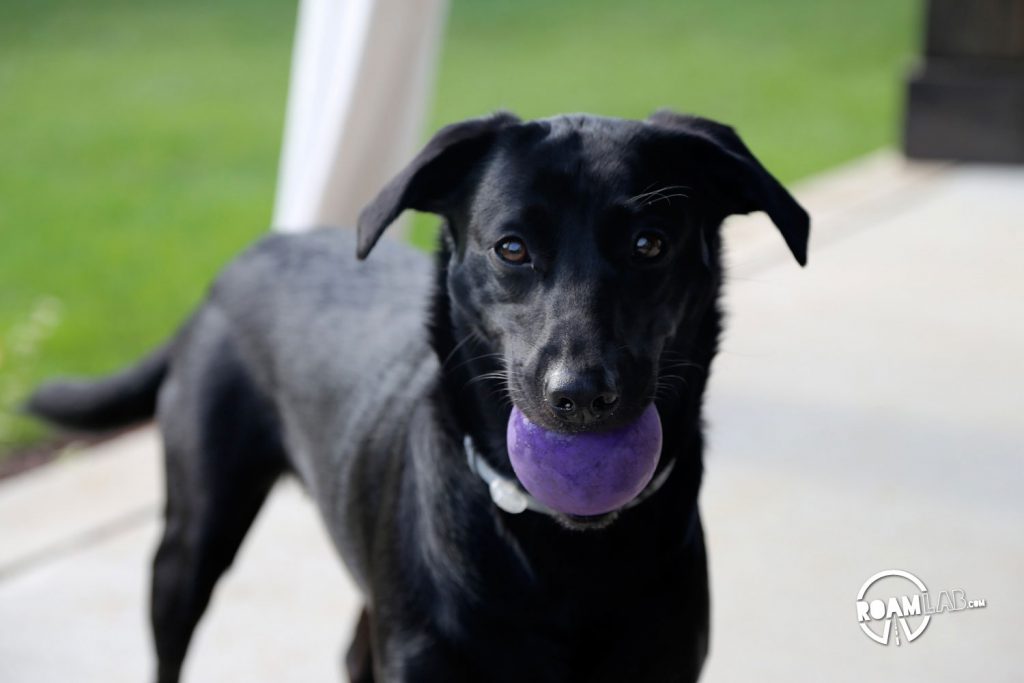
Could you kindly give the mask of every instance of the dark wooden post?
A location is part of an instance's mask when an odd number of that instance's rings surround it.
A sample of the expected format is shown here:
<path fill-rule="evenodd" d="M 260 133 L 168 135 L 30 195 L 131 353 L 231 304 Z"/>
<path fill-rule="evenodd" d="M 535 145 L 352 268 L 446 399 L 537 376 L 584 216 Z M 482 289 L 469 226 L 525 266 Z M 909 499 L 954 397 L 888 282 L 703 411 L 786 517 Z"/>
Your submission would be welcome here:
<path fill-rule="evenodd" d="M 926 0 L 926 34 L 924 59 L 908 77 L 908 97 L 905 124 L 904 147 L 907 156 L 921 158 L 1024 163 L 1024 0 Z"/>

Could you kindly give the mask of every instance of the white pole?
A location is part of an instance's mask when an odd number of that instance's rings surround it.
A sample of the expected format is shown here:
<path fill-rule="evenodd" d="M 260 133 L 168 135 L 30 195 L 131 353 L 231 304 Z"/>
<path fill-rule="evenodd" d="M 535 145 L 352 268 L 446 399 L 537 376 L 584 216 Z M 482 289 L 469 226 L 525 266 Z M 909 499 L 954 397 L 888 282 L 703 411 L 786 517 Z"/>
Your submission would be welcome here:
<path fill-rule="evenodd" d="M 443 32 L 447 0 L 300 0 L 273 225 L 277 231 L 300 231 L 321 226 L 354 226 L 358 213 L 388 179 L 413 155 L 421 132 Z"/>

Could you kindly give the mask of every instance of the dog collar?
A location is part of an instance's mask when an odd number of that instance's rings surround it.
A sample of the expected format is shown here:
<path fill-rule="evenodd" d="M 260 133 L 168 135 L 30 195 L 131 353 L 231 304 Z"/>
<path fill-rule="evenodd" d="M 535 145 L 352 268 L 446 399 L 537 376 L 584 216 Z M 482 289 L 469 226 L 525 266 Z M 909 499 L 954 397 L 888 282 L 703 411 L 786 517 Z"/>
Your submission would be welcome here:
<path fill-rule="evenodd" d="M 559 514 L 526 492 L 514 480 L 504 477 L 492 468 L 479 454 L 474 445 L 470 436 L 466 435 L 464 439 L 464 447 L 469 467 L 488 487 L 491 499 L 497 507 L 511 514 L 519 514 L 529 509 L 552 517 Z M 640 504 L 659 490 L 667 480 L 673 470 L 676 461 L 673 457 L 639 495 L 619 510 L 626 510 Z"/>

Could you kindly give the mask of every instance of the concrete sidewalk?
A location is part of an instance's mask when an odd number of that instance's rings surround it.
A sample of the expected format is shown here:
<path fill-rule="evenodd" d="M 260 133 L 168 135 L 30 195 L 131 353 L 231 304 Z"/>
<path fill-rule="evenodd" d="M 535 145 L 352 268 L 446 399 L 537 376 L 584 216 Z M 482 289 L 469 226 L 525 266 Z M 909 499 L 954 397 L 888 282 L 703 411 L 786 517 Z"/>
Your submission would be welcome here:
<path fill-rule="evenodd" d="M 709 546 L 713 596 L 712 652 L 703 681 L 790 680 L 1019 681 L 1024 636 L 1015 612 L 1024 606 L 1024 359 L 1024 168 L 908 165 L 890 154 L 879 154 L 802 185 L 798 195 L 815 217 L 809 268 L 793 265 L 775 229 L 760 216 L 731 220 L 726 227 L 729 244 L 728 331 L 709 387 L 707 477 L 702 499 Z M 156 541 L 160 483 L 156 437 L 148 428 L 0 484 L 0 682 L 133 681 L 148 680 L 151 664 L 145 597 L 149 560 Z M 335 681 L 359 601 L 302 492 L 287 482 L 276 490 L 201 625 L 185 672 L 188 681 Z M 867 577 L 893 567 L 918 575 L 932 592 L 957 589 L 988 602 L 985 608 L 935 616 L 922 638 L 898 647 L 874 644 L 858 629 L 854 601 Z"/>

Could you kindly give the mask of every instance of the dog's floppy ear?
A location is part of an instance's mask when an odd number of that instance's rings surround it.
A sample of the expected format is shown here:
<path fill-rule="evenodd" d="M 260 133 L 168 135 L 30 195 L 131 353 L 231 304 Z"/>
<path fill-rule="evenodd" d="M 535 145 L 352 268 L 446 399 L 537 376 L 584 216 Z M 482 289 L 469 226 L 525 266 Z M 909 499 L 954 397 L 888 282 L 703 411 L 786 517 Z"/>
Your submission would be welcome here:
<path fill-rule="evenodd" d="M 710 169 L 713 175 L 718 171 L 716 180 L 725 186 L 726 214 L 747 213 L 760 210 L 766 212 L 780 231 L 793 255 L 802 266 L 806 264 L 810 222 L 808 214 L 789 193 L 758 161 L 731 127 L 700 117 L 679 114 L 666 110 L 659 110 L 648 119 L 649 123 L 671 135 L 683 136 L 688 149 L 698 153 L 702 159 L 710 160 L 715 168 Z"/>
<path fill-rule="evenodd" d="M 490 116 L 466 120 L 442 128 L 407 166 L 395 176 L 361 212 L 358 221 L 357 257 L 364 260 L 386 228 L 407 208 L 437 214 L 450 218 L 449 213 L 456 205 L 468 178 L 477 164 L 491 147 L 498 131 L 520 121 L 514 114 L 499 112 Z"/>

